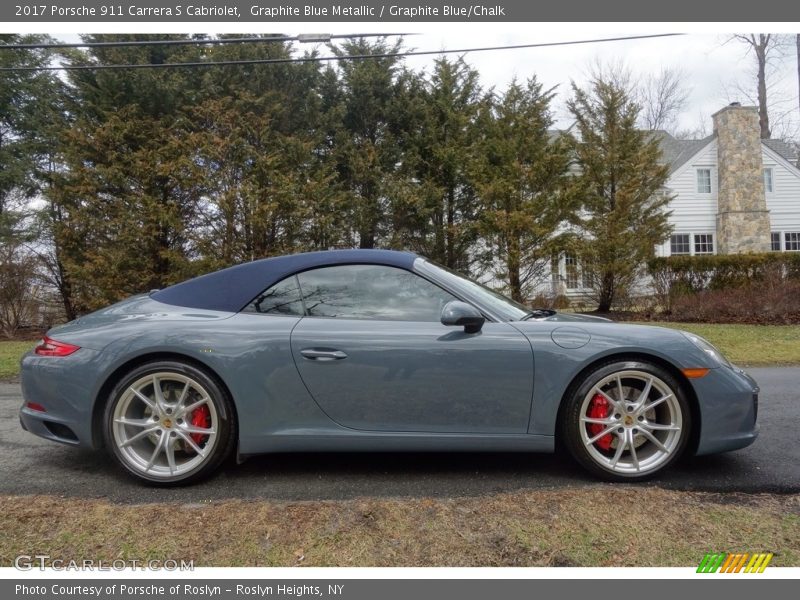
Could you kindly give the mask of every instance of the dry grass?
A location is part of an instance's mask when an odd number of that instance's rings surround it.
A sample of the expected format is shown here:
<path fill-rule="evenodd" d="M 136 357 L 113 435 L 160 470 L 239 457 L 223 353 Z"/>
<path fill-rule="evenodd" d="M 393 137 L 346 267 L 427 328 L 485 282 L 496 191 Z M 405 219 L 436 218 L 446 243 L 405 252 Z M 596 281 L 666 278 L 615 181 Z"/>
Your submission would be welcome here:
<path fill-rule="evenodd" d="M 0 497 L 4 515 L 0 524 L 0 566 L 8 566 L 16 555 L 43 553 L 62 559 L 191 559 L 198 566 L 696 566 L 706 551 L 775 551 L 774 566 L 800 566 L 800 496 L 691 493 L 625 486 L 599 486 L 589 489 L 558 491 L 530 491 L 479 498 L 443 499 L 370 499 L 318 502 L 230 501 L 191 505 L 119 505 L 100 500 L 85 500 L 50 497 Z"/>

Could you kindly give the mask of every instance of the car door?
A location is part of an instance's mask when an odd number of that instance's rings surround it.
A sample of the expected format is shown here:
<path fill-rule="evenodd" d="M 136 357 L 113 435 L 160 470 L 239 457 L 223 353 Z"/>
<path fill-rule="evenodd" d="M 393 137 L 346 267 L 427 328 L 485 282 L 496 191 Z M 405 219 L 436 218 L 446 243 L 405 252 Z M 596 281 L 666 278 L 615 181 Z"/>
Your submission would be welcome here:
<path fill-rule="evenodd" d="M 380 265 L 339 265 L 302 272 L 296 277 L 302 294 L 305 315 L 291 332 L 291 349 L 302 380 L 322 410 L 339 425 L 359 430 L 378 431 L 458 433 L 526 433 L 530 410 L 533 381 L 533 357 L 529 341 L 508 323 L 486 322 L 480 332 L 468 335 L 461 327 L 446 327 L 439 321 L 443 306 L 455 296 L 411 271 Z"/>

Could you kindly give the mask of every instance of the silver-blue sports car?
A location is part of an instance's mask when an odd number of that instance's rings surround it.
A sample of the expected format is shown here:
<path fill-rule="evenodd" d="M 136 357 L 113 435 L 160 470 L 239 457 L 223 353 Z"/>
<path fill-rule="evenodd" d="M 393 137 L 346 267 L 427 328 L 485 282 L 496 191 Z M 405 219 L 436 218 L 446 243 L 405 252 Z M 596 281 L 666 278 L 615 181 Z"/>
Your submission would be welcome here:
<path fill-rule="evenodd" d="M 97 449 L 106 447 L 125 470 L 142 480 L 165 485 L 193 482 L 209 475 L 235 452 L 238 458 L 261 453 L 303 451 L 551 451 L 561 443 L 588 470 L 609 480 L 639 480 L 656 474 L 684 454 L 710 454 L 751 445 L 757 434 L 758 386 L 744 371 L 730 364 L 712 344 L 690 333 L 657 327 L 617 324 L 595 317 L 532 310 L 413 253 L 373 250 L 338 250 L 270 258 L 239 265 L 124 301 L 50 330 L 40 344 L 22 359 L 22 427 L 35 434 L 62 443 Z"/>

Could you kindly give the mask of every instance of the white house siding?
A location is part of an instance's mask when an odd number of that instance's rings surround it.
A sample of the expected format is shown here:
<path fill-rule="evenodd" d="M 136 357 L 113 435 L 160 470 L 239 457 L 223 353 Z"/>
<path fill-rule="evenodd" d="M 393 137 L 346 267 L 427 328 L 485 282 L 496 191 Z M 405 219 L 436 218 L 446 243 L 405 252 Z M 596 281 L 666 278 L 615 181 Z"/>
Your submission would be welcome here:
<path fill-rule="evenodd" d="M 772 150 L 762 146 L 764 167 L 773 169 L 773 193 L 766 193 L 767 208 L 770 212 L 771 228 L 773 232 L 800 232 L 800 170 L 791 166 L 786 160 Z"/>
<path fill-rule="evenodd" d="M 669 178 L 665 187 L 673 198 L 669 206 L 672 213 L 669 219 L 675 233 L 687 233 L 692 234 L 689 241 L 693 241 L 693 234 L 710 233 L 716 235 L 717 191 L 717 141 L 713 140 L 688 161 L 677 169 Z M 706 168 L 711 170 L 711 193 L 698 193 L 697 184 L 697 170 Z M 668 256 L 670 252 L 670 245 L 668 241 L 655 249 L 658 256 Z"/>

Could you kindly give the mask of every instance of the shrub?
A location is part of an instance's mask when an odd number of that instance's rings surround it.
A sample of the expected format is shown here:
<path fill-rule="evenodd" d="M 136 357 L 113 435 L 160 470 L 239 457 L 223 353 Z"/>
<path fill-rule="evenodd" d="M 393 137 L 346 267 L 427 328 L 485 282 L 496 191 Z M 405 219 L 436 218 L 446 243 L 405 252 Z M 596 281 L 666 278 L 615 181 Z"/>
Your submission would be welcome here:
<path fill-rule="evenodd" d="M 653 259 L 648 265 L 656 297 L 672 319 L 688 321 L 770 323 L 800 323 L 800 254 L 769 253 L 739 255 L 679 256 Z"/>

